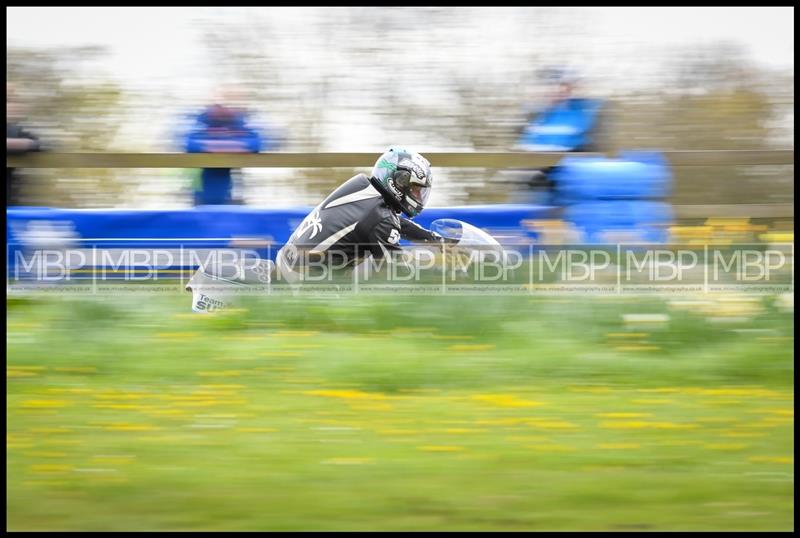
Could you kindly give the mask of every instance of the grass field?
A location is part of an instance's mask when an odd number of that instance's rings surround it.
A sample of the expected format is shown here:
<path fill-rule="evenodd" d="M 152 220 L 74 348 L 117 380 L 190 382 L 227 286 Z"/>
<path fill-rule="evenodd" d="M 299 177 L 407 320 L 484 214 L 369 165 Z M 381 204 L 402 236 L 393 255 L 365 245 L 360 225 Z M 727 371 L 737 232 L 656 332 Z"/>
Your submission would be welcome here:
<path fill-rule="evenodd" d="M 691 301 L 636 297 L 383 297 L 347 296 L 336 299 L 281 298 L 213 316 L 191 315 L 188 294 L 9 298 L 7 325 L 7 526 L 17 530 L 793 530 L 793 313 L 778 309 L 771 298 L 701 297 Z M 636 314 L 667 314 L 667 323 L 654 323 Z"/>

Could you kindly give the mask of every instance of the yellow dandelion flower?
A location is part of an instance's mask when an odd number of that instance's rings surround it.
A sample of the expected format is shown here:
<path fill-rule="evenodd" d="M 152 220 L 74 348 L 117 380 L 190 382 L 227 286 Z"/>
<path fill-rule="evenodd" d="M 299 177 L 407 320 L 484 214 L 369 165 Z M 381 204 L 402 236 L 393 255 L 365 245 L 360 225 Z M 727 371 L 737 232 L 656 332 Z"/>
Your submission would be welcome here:
<path fill-rule="evenodd" d="M 770 463 L 789 464 L 793 464 L 793 456 L 780 456 L 776 457 L 760 456 L 756 456 L 748 458 L 749 461 L 756 462 Z"/>
<path fill-rule="evenodd" d="M 612 412 L 608 413 L 596 413 L 594 416 L 605 418 L 636 418 L 652 416 L 652 413 L 626 412 Z"/>
<path fill-rule="evenodd" d="M 36 464 L 30 466 L 30 470 L 35 473 L 48 474 L 56 474 L 69 472 L 73 470 L 73 466 L 64 464 Z"/>
<path fill-rule="evenodd" d="M 361 400 L 381 400 L 388 399 L 388 396 L 381 393 L 370 393 L 357 390 L 314 390 L 312 391 L 306 391 L 302 394 L 335 398 Z"/>
<path fill-rule="evenodd" d="M 447 346 L 447 350 L 452 351 L 460 352 L 479 351 L 488 351 L 494 349 L 496 346 L 492 344 L 456 344 L 456 345 Z"/>
<path fill-rule="evenodd" d="M 61 408 L 69 405 L 69 402 L 62 400 L 27 400 L 22 403 L 22 407 L 27 408 L 48 409 Z"/>
<path fill-rule="evenodd" d="M 522 407 L 533 407 L 542 405 L 542 403 L 534 401 L 522 399 L 512 395 L 498 394 L 487 394 L 485 395 L 475 395 L 470 399 L 499 407 L 521 408 Z"/>

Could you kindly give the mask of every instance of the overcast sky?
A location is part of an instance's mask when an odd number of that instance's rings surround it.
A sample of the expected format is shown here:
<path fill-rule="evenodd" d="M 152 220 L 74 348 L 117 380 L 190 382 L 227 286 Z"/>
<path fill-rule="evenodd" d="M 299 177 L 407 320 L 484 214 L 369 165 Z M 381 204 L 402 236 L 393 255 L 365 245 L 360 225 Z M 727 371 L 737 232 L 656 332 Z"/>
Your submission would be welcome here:
<path fill-rule="evenodd" d="M 123 79 L 147 76 L 178 76 L 187 71 L 182 67 L 195 61 L 200 44 L 196 22 L 198 17 L 223 19 L 253 10 L 290 24 L 300 24 L 310 8 L 64 8 L 7 8 L 7 46 L 38 46 L 100 44 L 110 46 L 113 57 L 113 69 Z M 612 41 L 619 43 L 645 43 L 651 46 L 678 45 L 725 40 L 737 42 L 743 45 L 750 58 L 763 66 L 794 69 L 794 9 L 790 7 L 756 8 L 628 8 L 619 8 L 559 8 L 568 13 L 577 13 L 593 22 L 582 29 L 588 39 Z M 484 8 L 487 19 L 501 23 L 504 8 Z M 381 8 L 362 8 L 367 11 Z"/>

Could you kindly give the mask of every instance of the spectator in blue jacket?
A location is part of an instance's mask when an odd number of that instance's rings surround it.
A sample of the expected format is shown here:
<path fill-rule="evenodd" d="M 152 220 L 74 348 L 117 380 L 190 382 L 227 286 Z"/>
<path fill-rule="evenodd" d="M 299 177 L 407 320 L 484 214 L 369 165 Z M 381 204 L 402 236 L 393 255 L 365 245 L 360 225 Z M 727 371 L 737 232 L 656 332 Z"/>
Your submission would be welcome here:
<path fill-rule="evenodd" d="M 516 145 L 516 149 L 524 151 L 551 152 L 588 152 L 601 151 L 602 143 L 600 129 L 603 123 L 601 116 L 603 105 L 601 100 L 573 97 L 580 78 L 573 69 L 565 67 L 549 67 L 540 71 L 539 76 L 549 91 L 548 99 L 544 106 L 531 111 Z M 535 191 L 546 191 L 551 194 L 554 189 L 553 178 L 554 167 L 534 171 L 528 182 Z M 555 203 L 552 197 L 546 197 L 550 203 Z"/>
<path fill-rule="evenodd" d="M 595 99 L 573 97 L 579 78 L 574 70 L 562 67 L 552 67 L 540 71 L 540 77 L 549 89 L 549 100 L 544 106 L 530 113 L 523 131 L 517 143 L 518 148 L 525 151 L 554 152 L 595 151 L 598 142 L 597 137 L 602 101 Z"/>
<path fill-rule="evenodd" d="M 225 104 L 214 103 L 197 116 L 195 124 L 186 137 L 185 142 L 185 151 L 189 153 L 257 153 L 261 151 L 277 149 L 279 143 L 274 138 L 264 136 L 249 124 L 245 109 Z M 206 168 L 202 170 L 200 187 L 195 192 L 195 205 L 234 204 L 232 196 L 233 180 L 231 168 Z"/>

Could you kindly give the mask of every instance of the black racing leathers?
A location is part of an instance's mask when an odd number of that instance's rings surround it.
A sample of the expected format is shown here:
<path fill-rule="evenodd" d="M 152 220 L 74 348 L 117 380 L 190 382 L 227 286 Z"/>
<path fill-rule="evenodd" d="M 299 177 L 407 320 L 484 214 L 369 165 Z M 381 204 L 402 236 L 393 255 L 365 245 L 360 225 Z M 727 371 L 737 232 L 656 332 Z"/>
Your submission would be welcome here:
<path fill-rule="evenodd" d="M 280 272 L 288 281 L 299 279 L 303 264 L 318 263 L 324 259 L 337 268 L 352 267 L 370 255 L 378 259 L 390 256 L 391 251 L 400 250 L 399 243 L 401 237 L 412 241 L 425 242 L 438 242 L 440 237 L 405 218 L 387 204 L 382 196 L 372 185 L 367 175 L 359 174 L 344 183 L 320 203 L 301 223 L 278 254 L 276 261 Z"/>

